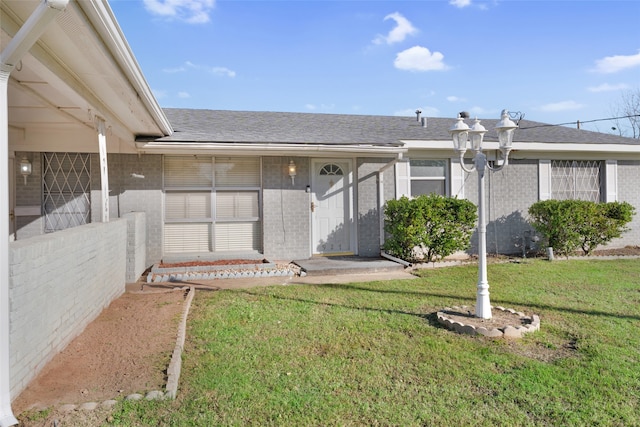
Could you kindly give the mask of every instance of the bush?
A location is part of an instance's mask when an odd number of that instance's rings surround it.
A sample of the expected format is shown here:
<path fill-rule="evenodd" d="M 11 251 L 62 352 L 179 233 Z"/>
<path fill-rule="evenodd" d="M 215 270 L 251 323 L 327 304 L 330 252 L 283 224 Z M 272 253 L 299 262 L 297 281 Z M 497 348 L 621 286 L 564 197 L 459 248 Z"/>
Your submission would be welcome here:
<path fill-rule="evenodd" d="M 607 244 L 613 239 L 621 236 L 623 232 L 628 230 L 627 226 L 635 213 L 635 208 L 627 202 L 598 203 L 580 200 L 545 200 L 533 204 L 529 209 L 532 226 L 541 233 L 556 253 L 563 255 L 568 255 L 580 248 L 585 255 L 589 255 L 597 246 Z"/>
<path fill-rule="evenodd" d="M 471 235 L 477 219 L 476 206 L 467 200 L 447 197 L 432 194 L 410 199 L 403 197 L 401 199 L 388 201 L 385 208 L 385 232 L 391 236 L 385 241 L 384 248 L 388 253 L 408 261 L 415 261 L 419 259 L 429 262 L 433 262 L 437 259 L 445 257 L 459 250 L 463 250 L 469 248 Z M 424 258 L 419 258 L 416 253 L 423 251 Z"/>

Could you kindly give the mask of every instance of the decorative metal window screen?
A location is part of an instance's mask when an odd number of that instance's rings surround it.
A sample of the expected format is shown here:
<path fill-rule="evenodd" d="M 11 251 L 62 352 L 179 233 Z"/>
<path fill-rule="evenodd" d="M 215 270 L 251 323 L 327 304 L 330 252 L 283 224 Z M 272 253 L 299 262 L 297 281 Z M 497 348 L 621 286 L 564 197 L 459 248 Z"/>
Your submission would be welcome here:
<path fill-rule="evenodd" d="M 78 153 L 43 153 L 43 203 L 45 214 L 45 221 L 44 228 L 45 234 L 90 223 L 90 155 Z"/>
<path fill-rule="evenodd" d="M 552 198 L 560 200 L 573 199 L 577 199 L 597 202 L 601 201 L 601 161 L 552 161 L 551 172 Z"/>

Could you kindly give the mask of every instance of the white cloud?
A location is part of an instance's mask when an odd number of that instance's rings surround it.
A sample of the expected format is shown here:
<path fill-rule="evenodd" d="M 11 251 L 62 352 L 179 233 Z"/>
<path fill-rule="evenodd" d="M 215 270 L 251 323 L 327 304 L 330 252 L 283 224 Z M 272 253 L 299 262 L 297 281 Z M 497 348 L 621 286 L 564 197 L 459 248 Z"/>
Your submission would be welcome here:
<path fill-rule="evenodd" d="M 182 91 L 178 92 L 178 97 L 182 99 L 186 99 L 191 97 L 189 93 L 187 92 Z"/>
<path fill-rule="evenodd" d="M 199 24 L 209 22 L 209 15 L 215 5 L 215 0 L 143 0 L 146 9 L 151 13 L 162 17 L 171 20 L 175 19 L 192 24 Z"/>
<path fill-rule="evenodd" d="M 211 67 L 210 72 L 214 74 L 219 75 L 230 77 L 232 78 L 236 76 L 236 72 L 225 67 Z"/>
<path fill-rule="evenodd" d="M 636 67 L 640 67 L 640 51 L 636 55 L 618 55 L 610 56 L 597 60 L 596 61 L 596 65 L 593 71 L 606 74 L 618 72 L 625 69 Z"/>
<path fill-rule="evenodd" d="M 414 46 L 397 54 L 394 64 L 395 67 L 402 70 L 413 71 L 424 71 L 445 70 L 449 67 L 443 62 L 444 56 L 441 52 L 435 52 L 431 53 L 427 48 L 420 46 Z"/>
<path fill-rule="evenodd" d="M 449 3 L 450 4 L 454 6 L 459 8 L 463 8 L 471 5 L 472 1 L 473 0 L 450 0 Z"/>
<path fill-rule="evenodd" d="M 630 86 L 624 83 L 613 85 L 606 83 L 605 83 L 598 86 L 593 86 L 586 88 L 591 92 L 605 92 L 621 90 L 628 89 Z"/>
<path fill-rule="evenodd" d="M 186 61 L 183 66 L 172 68 L 166 68 L 161 71 L 168 73 L 174 73 L 185 72 L 189 70 L 189 69 L 193 70 L 202 71 L 216 75 L 220 76 L 224 76 L 232 78 L 236 77 L 236 72 L 226 67 L 214 66 L 199 65 L 191 62 L 192 61 Z"/>
<path fill-rule="evenodd" d="M 446 99 L 447 101 L 452 102 L 464 102 L 468 101 L 464 98 L 462 98 L 455 96 L 447 96 Z"/>
<path fill-rule="evenodd" d="M 404 16 L 397 12 L 385 16 L 384 21 L 391 19 L 395 21 L 396 25 L 386 36 L 378 35 L 373 41 L 374 44 L 392 44 L 404 41 L 407 36 L 417 33 L 418 31 Z"/>
<path fill-rule="evenodd" d="M 586 107 L 583 105 L 571 100 L 568 101 L 563 101 L 555 103 L 551 103 L 543 105 L 537 108 L 539 110 L 545 112 L 556 112 L 576 110 Z"/>

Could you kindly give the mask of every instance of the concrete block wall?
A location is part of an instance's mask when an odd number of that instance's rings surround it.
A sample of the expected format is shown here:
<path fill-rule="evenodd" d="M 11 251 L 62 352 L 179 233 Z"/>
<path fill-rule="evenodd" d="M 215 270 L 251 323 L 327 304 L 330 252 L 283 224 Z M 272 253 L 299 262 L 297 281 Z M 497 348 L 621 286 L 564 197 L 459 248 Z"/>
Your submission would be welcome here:
<path fill-rule="evenodd" d="M 623 247 L 629 245 L 640 245 L 640 187 L 639 183 L 640 169 L 640 161 L 618 161 L 617 171 L 618 169 L 618 201 L 625 201 L 636 207 L 636 213 L 631 223 L 629 224 L 630 230 L 622 235 L 620 238 L 613 241 L 607 246 L 612 247 Z"/>
<path fill-rule="evenodd" d="M 122 215 L 122 218 L 127 220 L 127 241 L 126 264 L 126 279 L 127 283 L 133 283 L 137 281 L 147 268 L 146 255 L 146 214 L 143 212 L 133 212 Z"/>
<path fill-rule="evenodd" d="M 109 154 L 108 159 L 110 196 L 109 201 L 110 218 L 118 218 L 130 212 L 144 212 L 146 219 L 146 235 L 147 239 L 146 257 L 147 267 L 160 261 L 162 257 L 163 229 L 163 208 L 162 185 L 163 181 L 162 168 L 162 156 L 145 154 L 139 156 L 134 154 Z M 99 159 L 98 154 L 92 154 L 91 159 L 91 188 L 92 222 L 101 222 L 101 208 L 102 204 Z"/>
<path fill-rule="evenodd" d="M 42 155 L 37 152 L 16 152 L 15 155 L 15 207 L 30 206 L 41 206 L 42 202 Z M 44 221 L 41 215 L 27 216 L 16 216 L 15 220 L 16 228 L 16 240 L 24 239 L 43 234 L 44 230 Z M 28 175 L 26 185 L 23 177 L 20 173 L 20 169 L 19 164 L 24 156 L 32 163 L 32 173 L 29 177 Z"/>
<path fill-rule="evenodd" d="M 39 372 L 52 357 L 66 347 L 100 312 L 125 291 L 127 235 L 127 220 L 115 220 L 108 223 L 94 223 L 28 239 L 11 242 L 9 248 L 10 348 L 11 396 L 16 397 Z"/>
<path fill-rule="evenodd" d="M 487 240 L 487 253 L 522 254 L 522 237 L 532 236 L 532 229 L 527 220 L 529 206 L 538 201 L 538 160 L 517 160 L 510 160 L 508 166 L 499 172 L 489 172 L 485 174 L 485 204 Z M 478 174 L 474 172 L 465 178 L 465 198 L 478 205 Z M 471 241 L 470 253 L 477 253 L 477 232 L 473 234 Z M 530 240 L 524 244 L 531 245 Z"/>
<path fill-rule="evenodd" d="M 310 241 L 311 237 L 310 209 L 311 195 L 305 191 L 310 182 L 310 158 L 262 157 L 263 241 L 263 253 L 267 259 L 288 261 L 294 259 L 308 259 L 311 255 Z M 297 174 L 293 185 L 288 174 L 288 162 L 293 159 L 297 168 Z"/>
<path fill-rule="evenodd" d="M 378 182 L 379 177 L 378 171 L 389 162 L 393 160 L 392 158 L 385 159 L 373 158 L 357 158 L 357 174 L 356 178 L 357 182 L 358 252 L 359 256 L 371 257 L 380 255 L 380 223 Z M 383 177 L 384 193 L 384 201 L 395 198 L 395 179 L 394 168 L 390 168 L 385 172 Z"/>

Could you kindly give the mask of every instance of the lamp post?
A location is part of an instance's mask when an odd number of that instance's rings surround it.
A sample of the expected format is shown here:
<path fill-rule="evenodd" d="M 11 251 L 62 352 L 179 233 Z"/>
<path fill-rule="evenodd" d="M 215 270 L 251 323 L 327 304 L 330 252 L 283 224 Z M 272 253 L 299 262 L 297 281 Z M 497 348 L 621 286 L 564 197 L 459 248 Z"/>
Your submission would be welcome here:
<path fill-rule="evenodd" d="M 508 165 L 508 156 L 511 150 L 514 132 L 517 126 L 510 118 L 507 110 L 502 110 L 501 119 L 495 127 L 497 133 L 502 160 L 502 164 L 489 165 L 486 155 L 482 151 L 482 144 L 486 130 L 477 118 L 471 128 L 463 122 L 463 118 L 459 116 L 456 122 L 449 131 L 452 136 L 455 151 L 458 153 L 462 169 L 467 173 L 478 172 L 478 251 L 479 261 L 476 306 L 476 317 L 487 319 L 492 318 L 489 294 L 489 284 L 487 278 L 486 251 L 486 228 L 484 200 L 484 177 L 486 170 L 499 171 Z M 467 149 L 468 139 L 474 152 L 473 165 L 467 168 L 464 163 L 464 155 Z"/>

